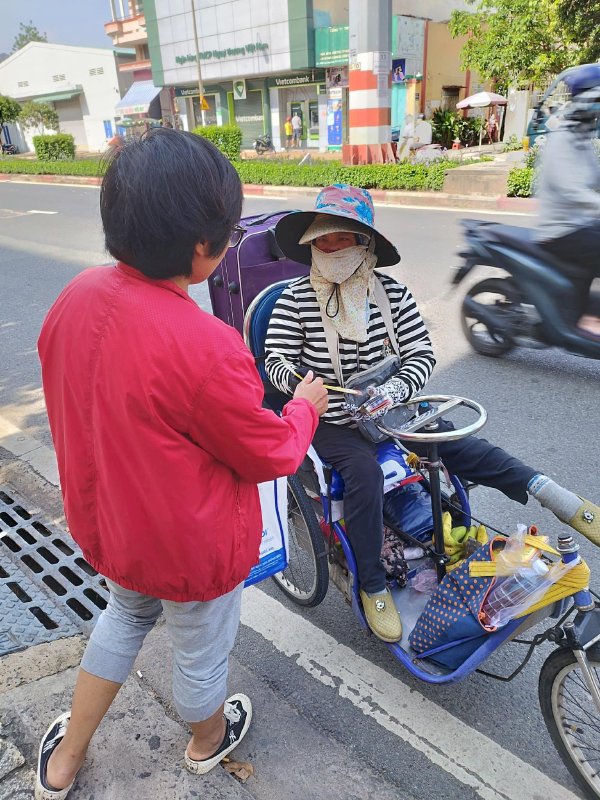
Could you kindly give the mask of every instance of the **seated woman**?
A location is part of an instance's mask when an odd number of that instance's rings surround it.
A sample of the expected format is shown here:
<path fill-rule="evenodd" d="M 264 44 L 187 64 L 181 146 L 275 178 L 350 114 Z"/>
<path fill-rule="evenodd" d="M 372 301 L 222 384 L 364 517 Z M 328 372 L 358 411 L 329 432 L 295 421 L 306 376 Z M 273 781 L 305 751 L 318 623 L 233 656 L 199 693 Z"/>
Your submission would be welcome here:
<path fill-rule="evenodd" d="M 430 339 L 413 297 L 407 287 L 374 269 L 395 264 L 401 259 L 393 245 L 374 228 L 374 207 L 368 191 L 340 183 L 321 190 L 313 212 L 292 212 L 281 219 L 276 228 L 277 242 L 288 257 L 311 266 L 310 275 L 293 282 L 282 294 L 273 311 L 266 339 L 266 371 L 271 382 L 284 393 L 292 394 L 296 379 L 281 358 L 301 371 L 311 369 L 328 383 L 336 383 L 336 368 L 345 382 L 351 375 L 377 364 L 397 348 L 401 363 L 398 373 L 377 389 L 383 401 L 404 402 L 422 390 L 431 375 L 435 362 Z M 344 512 L 347 532 L 357 560 L 362 603 L 370 628 L 383 641 L 399 641 L 403 629 L 386 583 L 386 574 L 380 559 L 383 536 L 383 475 L 376 458 L 376 445 L 362 436 L 342 396 L 330 396 L 328 411 L 322 417 L 312 442 L 322 458 L 339 470 L 345 483 Z M 462 479 L 497 488 L 511 499 L 526 504 L 529 494 L 578 531 L 600 544 L 600 508 L 589 503 L 484 439 L 474 436 L 440 445 L 439 452 L 447 468 Z M 374 301 L 378 281 L 383 286 L 390 306 L 396 342 L 391 343 L 381 309 Z M 337 363 L 334 369 L 324 327 L 332 324 L 337 335 Z M 425 448 L 406 443 L 409 448 L 423 455 Z"/>

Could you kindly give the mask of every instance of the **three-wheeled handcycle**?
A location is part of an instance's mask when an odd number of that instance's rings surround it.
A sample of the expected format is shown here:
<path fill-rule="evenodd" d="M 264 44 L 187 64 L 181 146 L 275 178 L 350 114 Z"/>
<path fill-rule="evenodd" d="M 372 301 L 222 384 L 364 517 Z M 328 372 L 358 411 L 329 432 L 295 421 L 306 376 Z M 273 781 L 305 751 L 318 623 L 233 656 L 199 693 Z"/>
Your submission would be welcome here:
<path fill-rule="evenodd" d="M 527 664 L 536 646 L 548 641 L 557 645 L 540 670 L 538 695 L 544 720 L 558 752 L 587 797 L 600 799 L 600 604 L 589 588 L 589 569 L 576 553 L 577 547 L 570 535 L 559 537 L 558 549 L 548 548 L 544 556 L 550 561 L 578 559 L 565 585 L 556 584 L 530 609 L 501 627 L 425 650 L 414 648 L 410 636 L 436 591 L 417 591 L 414 581 L 392 581 L 391 592 L 403 623 L 403 638 L 396 643 L 383 643 L 410 673 L 427 683 L 440 684 L 459 681 L 476 671 L 503 680 L 512 680 Z M 396 427 L 388 427 L 387 414 L 379 428 L 390 438 L 378 446 L 378 459 L 384 473 L 384 487 L 397 493 L 419 481 L 427 488 L 431 509 L 431 530 L 415 536 L 398 526 L 397 517 L 384 518 L 386 529 L 421 551 L 417 560 L 408 563 L 409 580 L 428 565 L 434 569 L 440 590 L 446 579 L 448 560 L 444 539 L 443 512 L 451 513 L 454 525 L 471 525 L 470 488 L 455 476 L 447 474 L 438 456 L 438 444 L 472 435 L 482 428 L 488 416 L 480 404 L 462 397 L 436 395 L 414 397 Z M 356 562 L 343 522 L 343 480 L 337 471 L 322 461 L 312 446 L 299 471 L 288 479 L 289 562 L 287 568 L 273 577 L 283 594 L 302 607 L 316 606 L 324 599 L 330 580 L 341 590 L 361 625 L 368 630 L 360 599 Z M 259 292 L 245 311 L 244 335 L 265 384 L 266 402 L 276 411 L 287 400 L 267 382 L 263 364 L 265 336 L 273 307 L 289 280 L 282 280 Z M 527 647 L 521 663 L 510 676 L 498 676 L 481 669 L 485 659 L 509 640 Z M 440 418 L 466 412 L 475 418 L 450 431 L 438 425 Z M 425 443 L 428 456 L 417 463 L 407 456 L 406 443 Z M 528 630 L 544 622 L 545 628 L 524 638 Z"/>
<path fill-rule="evenodd" d="M 408 580 L 396 580 L 390 588 L 403 622 L 403 640 L 394 644 L 383 644 L 411 674 L 427 683 L 442 684 L 459 681 L 475 671 L 489 675 L 482 667 L 487 657 L 508 641 L 525 646 L 523 661 L 508 677 L 492 675 L 510 681 L 525 667 L 536 647 L 546 642 L 557 645 L 544 663 L 539 676 L 539 698 L 544 719 L 559 754 L 587 797 L 600 799 L 600 605 L 597 595 L 589 590 L 589 569 L 583 561 L 568 574 L 577 578 L 556 590 L 503 627 L 442 646 L 416 650 L 410 640 L 432 597 L 445 584 L 448 562 L 443 533 L 445 514 L 451 513 L 455 526 L 471 526 L 470 487 L 443 469 L 437 454 L 440 443 L 474 434 L 486 423 L 486 411 L 474 401 L 456 397 L 431 396 L 414 398 L 398 427 L 387 429 L 388 440 L 378 446 L 378 458 L 384 474 L 384 489 L 390 489 L 389 496 L 425 486 L 429 521 L 428 525 L 406 527 L 390 503 L 384 501 L 385 527 L 409 546 L 421 547 L 423 557 L 408 562 Z M 360 600 L 356 563 L 343 523 L 343 481 L 338 473 L 322 461 L 312 447 L 297 473 L 288 478 L 289 559 L 287 568 L 274 576 L 275 584 L 295 603 L 309 608 L 323 602 L 330 580 L 341 590 L 361 625 L 368 630 Z M 289 398 L 277 393 L 267 380 L 264 368 L 264 341 L 274 305 L 289 281 L 306 274 L 309 268 L 286 257 L 279 247 L 273 229 L 285 210 L 243 218 L 243 235 L 208 281 L 214 314 L 243 333 L 265 385 L 265 403 L 277 411 Z M 398 439 L 405 443 L 418 442 L 427 446 L 427 457 L 418 466 L 413 466 Z M 433 566 L 437 577 L 432 595 L 415 588 L 421 569 Z M 451 432 L 436 424 L 440 417 L 466 413 L 474 416 Z M 554 562 L 578 557 L 571 535 L 562 538 L 563 554 L 554 550 Z"/>

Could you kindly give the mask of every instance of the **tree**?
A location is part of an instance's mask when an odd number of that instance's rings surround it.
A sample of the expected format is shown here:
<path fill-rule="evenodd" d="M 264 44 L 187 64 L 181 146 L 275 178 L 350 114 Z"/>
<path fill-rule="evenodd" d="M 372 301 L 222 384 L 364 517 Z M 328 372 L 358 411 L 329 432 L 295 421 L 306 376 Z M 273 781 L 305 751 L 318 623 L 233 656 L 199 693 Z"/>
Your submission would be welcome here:
<path fill-rule="evenodd" d="M 25 128 L 37 128 L 38 133 L 43 134 L 47 128 L 58 132 L 59 128 L 59 119 L 58 114 L 53 106 L 49 104 L 32 101 L 27 101 L 22 105 L 19 120 Z"/>
<path fill-rule="evenodd" d="M 453 37 L 468 36 L 462 51 L 462 67 L 476 69 L 483 78 L 496 80 L 502 90 L 509 85 L 524 85 L 541 82 L 548 77 L 556 74 L 566 67 L 580 62 L 580 55 L 567 35 L 557 11 L 557 0 L 467 0 L 476 7 L 473 13 L 465 11 L 452 11 L 450 23 L 450 32 Z M 573 0 L 573 6 L 582 6 L 581 0 Z"/>
<path fill-rule="evenodd" d="M 12 52 L 16 52 L 30 42 L 48 42 L 46 33 L 42 33 L 34 26 L 32 21 L 30 20 L 28 24 L 22 23 L 19 24 L 19 32 L 15 38 L 13 45 Z"/>
<path fill-rule="evenodd" d="M 18 120 L 21 109 L 21 107 L 19 103 L 11 98 L 6 96 L 0 95 L 0 142 L 2 137 L 2 126 L 5 124 L 15 122 Z"/>
<path fill-rule="evenodd" d="M 593 62 L 600 58 L 600 0 L 558 0 L 556 6 L 558 19 L 570 41 L 580 49 L 579 58 L 580 63 Z"/>

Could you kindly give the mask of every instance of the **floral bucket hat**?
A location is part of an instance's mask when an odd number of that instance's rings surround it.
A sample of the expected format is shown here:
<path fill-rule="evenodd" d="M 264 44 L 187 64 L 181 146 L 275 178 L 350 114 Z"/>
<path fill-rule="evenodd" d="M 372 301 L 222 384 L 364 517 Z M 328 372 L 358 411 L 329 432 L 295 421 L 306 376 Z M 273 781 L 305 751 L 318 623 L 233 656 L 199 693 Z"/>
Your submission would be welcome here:
<path fill-rule="evenodd" d="M 280 219 L 275 228 L 277 243 L 286 256 L 293 260 L 311 266 L 311 241 L 318 236 L 335 231 L 361 233 L 375 237 L 375 253 L 378 258 L 377 266 L 381 267 L 394 265 L 400 261 L 400 256 L 392 243 L 374 228 L 374 208 L 371 195 L 367 190 L 347 184 L 335 184 L 323 188 L 316 198 L 314 211 L 300 212 L 291 212 Z"/>

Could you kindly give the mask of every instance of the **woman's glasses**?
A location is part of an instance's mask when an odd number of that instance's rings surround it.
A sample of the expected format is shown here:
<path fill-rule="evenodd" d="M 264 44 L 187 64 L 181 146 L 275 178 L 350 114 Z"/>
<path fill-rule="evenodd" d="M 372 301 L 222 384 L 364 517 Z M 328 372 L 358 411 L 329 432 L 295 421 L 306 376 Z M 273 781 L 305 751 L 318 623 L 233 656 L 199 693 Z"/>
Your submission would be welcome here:
<path fill-rule="evenodd" d="M 238 225 L 234 225 L 231 232 L 229 242 L 229 247 L 234 247 L 238 246 L 243 236 L 246 231 L 246 229 Z"/>

